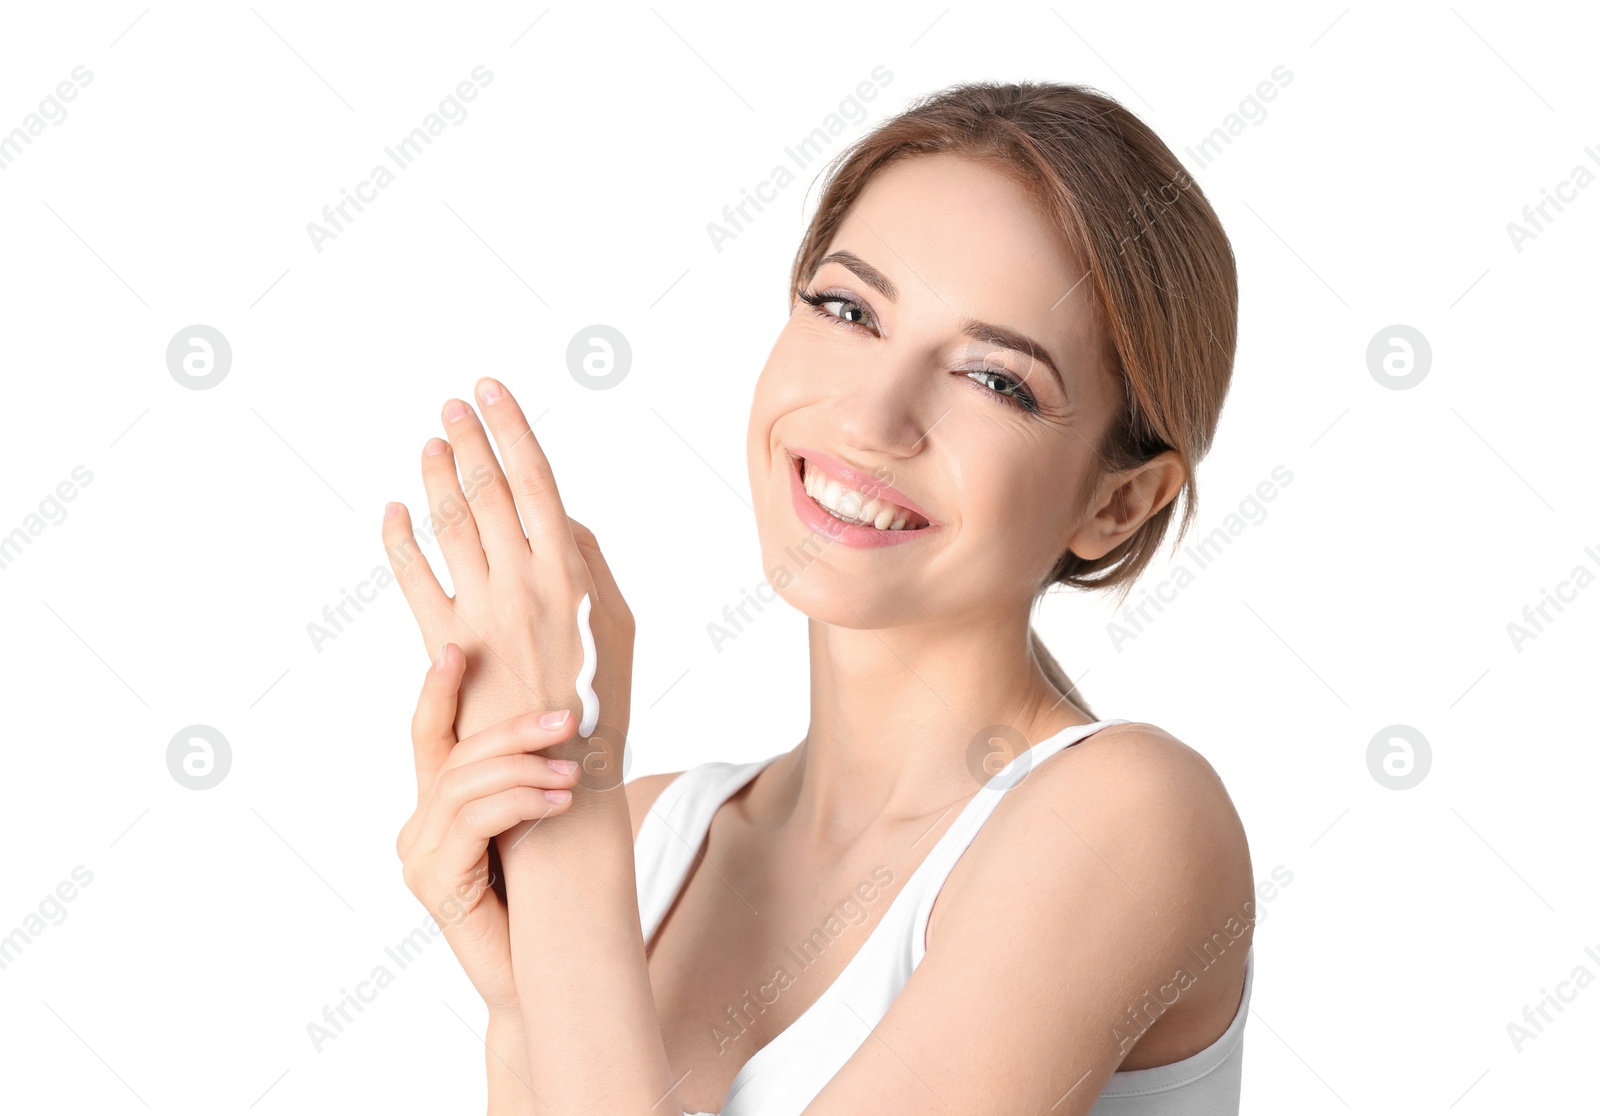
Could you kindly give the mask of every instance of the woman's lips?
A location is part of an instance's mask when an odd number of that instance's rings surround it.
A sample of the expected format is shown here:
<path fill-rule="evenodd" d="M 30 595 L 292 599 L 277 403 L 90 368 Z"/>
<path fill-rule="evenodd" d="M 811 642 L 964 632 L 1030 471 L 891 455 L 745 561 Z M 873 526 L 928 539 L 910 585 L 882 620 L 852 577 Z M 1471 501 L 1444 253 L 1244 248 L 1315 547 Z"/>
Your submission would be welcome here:
<path fill-rule="evenodd" d="M 802 459 L 824 476 L 837 481 L 844 487 L 858 490 L 902 507 L 920 517 L 924 525 L 937 525 L 933 517 L 901 491 L 886 483 L 879 476 L 862 472 L 821 451 L 799 446 L 787 447 L 790 456 Z"/>
<path fill-rule="evenodd" d="M 832 541 L 859 548 L 891 546 L 925 537 L 937 530 L 937 525 L 931 523 L 926 527 L 896 530 L 880 530 L 870 525 L 859 526 L 845 522 L 833 516 L 806 493 L 801 472 L 801 458 L 790 452 L 789 466 L 791 497 L 796 513 L 803 523 L 814 532 L 823 534 Z M 888 492 L 883 486 L 878 484 L 877 489 Z M 891 495 L 884 498 L 894 500 Z"/>

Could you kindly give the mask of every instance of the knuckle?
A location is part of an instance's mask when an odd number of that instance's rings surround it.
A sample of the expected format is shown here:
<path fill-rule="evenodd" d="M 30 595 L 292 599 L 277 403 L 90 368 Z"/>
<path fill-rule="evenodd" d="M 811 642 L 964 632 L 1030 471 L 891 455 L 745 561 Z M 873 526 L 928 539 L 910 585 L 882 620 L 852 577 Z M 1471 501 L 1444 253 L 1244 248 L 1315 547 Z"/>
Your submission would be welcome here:
<path fill-rule="evenodd" d="M 433 511 L 432 522 L 436 535 L 454 534 L 463 530 L 472 522 L 469 509 L 463 501 L 452 492 L 440 500 Z"/>
<path fill-rule="evenodd" d="M 456 816 L 456 825 L 469 833 L 475 833 L 479 831 L 484 820 L 484 807 L 481 800 L 475 800 L 462 805 Z"/>
<path fill-rule="evenodd" d="M 461 824 L 472 834 L 484 833 L 491 828 L 495 818 L 495 809 L 493 804 L 484 799 L 478 799 L 464 805 L 458 815 Z"/>
<path fill-rule="evenodd" d="M 591 615 L 591 625 L 600 622 L 605 615 L 601 600 L 596 592 L 591 591 L 589 571 L 581 556 L 574 553 L 570 562 L 563 563 L 560 579 L 561 586 L 565 595 L 564 604 L 574 616 L 579 603 L 586 594 L 590 597 Z M 568 616 L 569 624 L 572 617 Z"/>
<path fill-rule="evenodd" d="M 548 462 L 535 460 L 525 463 L 517 472 L 517 482 L 522 493 L 533 500 L 542 500 L 554 491 L 554 476 Z"/>
<path fill-rule="evenodd" d="M 459 774 L 459 769 L 452 769 L 444 772 L 439 775 L 435 783 L 435 795 L 447 800 L 453 800 L 462 793 L 464 788 L 465 778 Z"/>
<path fill-rule="evenodd" d="M 498 504 L 504 501 L 509 494 L 495 480 L 494 476 L 477 476 L 464 493 L 468 499 L 469 503 L 484 506 Z"/>

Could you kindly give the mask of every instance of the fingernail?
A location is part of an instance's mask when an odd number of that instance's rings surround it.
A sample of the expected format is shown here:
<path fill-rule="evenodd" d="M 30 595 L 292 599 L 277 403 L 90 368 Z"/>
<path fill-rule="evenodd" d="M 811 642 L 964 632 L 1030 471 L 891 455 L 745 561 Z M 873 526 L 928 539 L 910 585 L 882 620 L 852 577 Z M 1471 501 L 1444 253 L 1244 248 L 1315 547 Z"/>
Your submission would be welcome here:
<path fill-rule="evenodd" d="M 553 729 L 562 726 L 570 715 L 570 711 L 563 709 L 543 714 L 538 721 L 541 727 Z"/>
<path fill-rule="evenodd" d="M 553 803 L 561 804 L 567 802 L 571 797 L 571 792 L 566 790 L 544 790 L 544 796 Z"/>
<path fill-rule="evenodd" d="M 569 774 L 576 770 L 578 766 L 576 761 L 565 759 L 550 759 L 547 762 L 551 769 L 561 774 Z"/>
<path fill-rule="evenodd" d="M 478 389 L 479 398 L 486 404 L 492 404 L 497 402 L 504 396 L 503 388 L 496 380 L 485 378 L 480 381 Z"/>
<path fill-rule="evenodd" d="M 390 502 L 386 504 L 384 512 L 384 518 L 389 519 L 395 517 L 398 513 L 400 509 L 400 505 L 396 502 Z"/>
<path fill-rule="evenodd" d="M 443 671 L 447 657 L 448 645 L 444 645 L 434 663 L 435 669 Z"/>
<path fill-rule="evenodd" d="M 425 449 L 427 455 L 432 456 L 444 453 L 447 447 L 447 443 L 443 440 L 438 438 L 432 438 L 427 443 Z"/>
<path fill-rule="evenodd" d="M 464 417 L 469 413 L 469 408 L 464 402 L 457 400 L 451 400 L 445 405 L 443 413 L 447 421 L 455 421 Z"/>

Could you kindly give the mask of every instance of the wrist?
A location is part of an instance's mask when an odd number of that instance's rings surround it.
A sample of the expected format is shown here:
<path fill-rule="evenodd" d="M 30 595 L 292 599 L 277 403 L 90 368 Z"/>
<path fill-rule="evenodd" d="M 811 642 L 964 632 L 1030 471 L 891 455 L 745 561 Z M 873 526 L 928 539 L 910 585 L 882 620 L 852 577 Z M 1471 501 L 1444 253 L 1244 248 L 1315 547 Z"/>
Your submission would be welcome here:
<path fill-rule="evenodd" d="M 628 712 L 624 708 L 619 719 L 613 720 L 608 717 L 597 724 L 588 737 L 580 737 L 575 733 L 565 745 L 564 757 L 580 762 L 580 786 L 591 792 L 620 792 L 627 775 L 624 767 L 629 720 Z M 548 753 L 554 755 L 555 748 Z"/>
<path fill-rule="evenodd" d="M 489 1116 L 517 1116 L 535 1111 L 527 1053 L 526 1036 L 520 1012 L 491 1010 L 485 1041 Z"/>
<path fill-rule="evenodd" d="M 491 1040 L 498 1037 L 508 1040 L 520 1038 L 525 1032 L 524 1022 L 519 1003 L 505 1006 L 490 1006 L 486 1035 Z M 501 1047 L 496 1046 L 496 1050 L 504 1051 Z"/>

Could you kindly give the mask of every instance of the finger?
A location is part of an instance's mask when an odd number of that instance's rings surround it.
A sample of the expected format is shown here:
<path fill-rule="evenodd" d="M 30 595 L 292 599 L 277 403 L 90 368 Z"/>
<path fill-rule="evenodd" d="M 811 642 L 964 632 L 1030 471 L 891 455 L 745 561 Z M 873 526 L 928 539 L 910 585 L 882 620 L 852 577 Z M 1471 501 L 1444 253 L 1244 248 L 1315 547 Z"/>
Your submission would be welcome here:
<path fill-rule="evenodd" d="M 471 407 L 459 400 L 452 400 L 445 406 L 442 416 L 455 455 L 464 492 L 492 573 L 496 567 L 524 566 L 530 554 L 529 544 L 506 480 L 484 429 Z"/>
<path fill-rule="evenodd" d="M 503 384 L 484 376 L 477 383 L 478 396 L 504 465 L 515 506 L 526 529 L 526 537 L 536 561 L 555 564 L 566 572 L 573 586 L 585 585 L 582 559 L 573 541 L 569 520 L 561 500 L 550 464 L 517 402 Z"/>
<path fill-rule="evenodd" d="M 545 790 L 569 792 L 579 781 L 581 774 L 575 761 L 549 760 L 544 756 L 520 754 L 498 756 L 450 769 L 441 775 L 426 806 L 416 839 L 422 849 L 438 848 L 451 824 L 470 803 L 519 787 L 541 792 Z M 570 770 L 557 770 L 557 764 L 570 764 Z"/>
<path fill-rule="evenodd" d="M 468 587 L 481 590 L 487 584 L 487 561 L 469 505 L 458 479 L 455 458 L 448 441 L 433 437 L 425 445 L 422 457 L 422 475 L 432 518 L 432 527 L 446 561 L 457 597 Z"/>
<path fill-rule="evenodd" d="M 440 863 L 458 872 L 468 871 L 477 863 L 491 839 L 529 820 L 537 822 L 567 809 L 571 802 L 570 794 L 564 802 L 551 801 L 540 790 L 518 787 L 470 802 L 458 813 L 440 845 L 437 853 Z"/>
<path fill-rule="evenodd" d="M 462 739 L 454 747 L 441 772 L 496 756 L 537 752 L 565 742 L 575 735 L 577 719 L 569 709 L 550 711 L 565 718 L 554 725 L 542 725 L 539 720 L 548 714 L 540 711 L 516 715 Z"/>
<path fill-rule="evenodd" d="M 451 614 L 451 601 L 441 586 L 416 540 L 408 510 L 401 503 L 389 503 L 381 531 L 382 537 L 392 570 L 421 631 L 437 630 L 444 619 Z M 426 652 L 431 656 L 437 653 L 437 649 L 429 647 Z"/>
<path fill-rule="evenodd" d="M 632 616 L 592 531 L 580 522 L 569 518 L 571 530 L 592 578 L 598 599 L 595 605 L 608 615 L 624 615 L 631 622 Z"/>
<path fill-rule="evenodd" d="M 466 656 L 454 643 L 446 643 L 439 656 L 427 670 L 413 718 L 411 730 L 418 787 L 418 803 L 421 807 L 456 742 L 454 723 L 457 710 L 460 683 L 465 670 Z"/>

